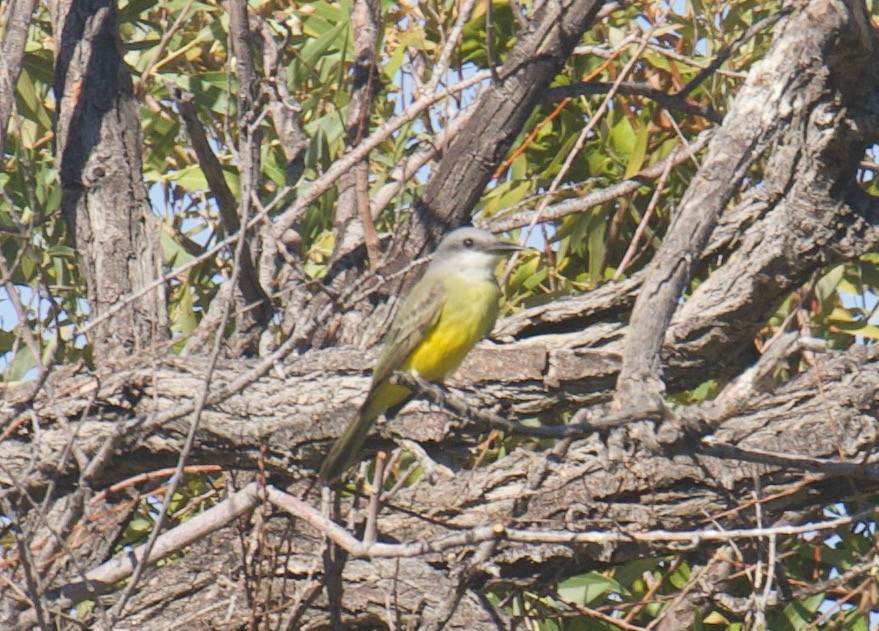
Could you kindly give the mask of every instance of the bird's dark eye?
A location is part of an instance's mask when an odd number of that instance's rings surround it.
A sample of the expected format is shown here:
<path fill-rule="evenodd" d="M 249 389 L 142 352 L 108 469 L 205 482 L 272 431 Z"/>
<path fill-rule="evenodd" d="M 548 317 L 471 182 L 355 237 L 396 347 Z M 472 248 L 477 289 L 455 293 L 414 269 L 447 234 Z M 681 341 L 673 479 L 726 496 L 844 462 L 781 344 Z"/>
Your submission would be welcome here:
<path fill-rule="evenodd" d="M 467 238 L 463 240 L 463 243 L 464 247 L 469 248 L 473 246 L 474 242 L 472 238 Z"/>

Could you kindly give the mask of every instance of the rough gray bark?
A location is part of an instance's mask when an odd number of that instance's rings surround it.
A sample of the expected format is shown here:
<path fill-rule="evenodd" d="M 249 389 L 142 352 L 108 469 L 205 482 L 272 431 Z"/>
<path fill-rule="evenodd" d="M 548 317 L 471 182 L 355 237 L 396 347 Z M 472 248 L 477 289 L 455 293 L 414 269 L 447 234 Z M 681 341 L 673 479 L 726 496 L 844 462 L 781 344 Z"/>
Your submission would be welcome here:
<path fill-rule="evenodd" d="M 253 58 L 253 45 L 247 3 L 243 0 L 233 0 L 229 3 L 230 27 L 230 50 L 234 51 L 236 72 L 239 87 L 237 97 L 237 125 L 238 129 L 237 156 L 242 185 L 239 201 L 234 213 L 220 212 L 228 234 L 238 233 L 246 221 L 255 214 L 252 197 L 259 192 L 262 132 L 259 127 L 259 101 L 261 85 L 255 70 Z M 235 356 L 257 354 L 260 337 L 268 325 L 273 314 L 272 304 L 268 296 L 271 287 L 262 287 L 255 262 L 260 260 L 264 246 L 256 230 L 251 228 L 245 236 L 247 246 L 243 250 L 239 261 L 238 286 L 245 305 L 237 311 L 234 334 L 230 340 Z"/>
<path fill-rule="evenodd" d="M 661 246 L 649 266 L 631 317 L 633 325 L 627 339 L 617 397 L 623 404 L 633 404 L 664 392 L 659 353 L 667 327 L 678 307 L 678 301 L 722 213 L 751 166 L 768 147 L 772 151 L 764 183 L 754 195 L 773 213 L 755 224 L 732 260 L 716 273 L 680 314 L 688 324 L 675 326 L 669 334 L 680 340 L 706 333 L 697 323 L 703 312 L 725 311 L 733 329 L 707 332 L 713 336 L 743 340 L 751 339 L 785 292 L 801 284 L 815 270 L 850 253 L 855 240 L 839 238 L 843 232 L 875 243 L 876 235 L 870 224 L 845 205 L 845 198 L 857 187 L 856 176 L 859 160 L 869 139 L 852 131 L 845 117 L 848 108 L 875 92 L 879 78 L 875 62 L 875 38 L 861 2 L 827 2 L 796 13 L 780 28 L 771 50 L 751 72 L 688 190 Z M 717 357 L 704 353 L 708 363 Z"/>
<path fill-rule="evenodd" d="M 433 172 L 423 199 L 415 211 L 415 218 L 395 234 L 388 256 L 388 266 L 392 269 L 433 250 L 443 233 L 466 222 L 496 167 L 502 161 L 543 92 L 556 76 L 594 19 L 603 4 L 602 0 L 549 0 L 539 4 L 527 30 L 520 34 L 504 65 L 498 72 L 498 79 L 480 97 L 475 114 L 458 134 Z"/>
<path fill-rule="evenodd" d="M 124 296 L 138 291 L 163 275 L 157 220 L 151 211 L 142 179 L 140 127 L 129 74 L 122 61 L 116 3 L 104 0 L 82 2 L 59 1 L 53 5 L 52 21 L 57 54 L 55 85 L 59 114 L 56 124 L 56 150 L 62 188 L 62 211 L 77 251 L 78 263 L 87 285 L 87 296 L 91 317 L 99 317 Z M 160 285 L 129 306 L 116 318 L 107 320 L 93 329 L 94 356 L 103 362 L 165 341 L 168 335 L 164 285 Z"/>
<path fill-rule="evenodd" d="M 527 443 L 499 461 L 474 470 L 460 467 L 482 431 L 423 403 L 413 405 L 369 440 L 367 451 L 392 447 L 391 438 L 416 440 L 453 478 L 426 480 L 388 496 L 378 519 L 379 541 L 417 542 L 496 523 L 510 529 L 639 533 L 649 529 L 692 530 L 713 516 L 724 529 L 752 523 L 752 514 L 739 509 L 753 497 L 755 476 L 761 479 L 765 523 L 793 516 L 800 524 L 819 517 L 820 508 L 856 492 L 879 490 L 875 445 L 879 436 L 879 349 L 856 347 L 844 353 L 817 353 L 815 368 L 766 393 L 745 374 L 727 392 L 738 398 L 688 408 L 680 417 L 659 423 L 659 443 L 647 433 L 635 433 L 613 453 L 598 432 L 585 435 L 551 451 Z M 692 254 L 687 269 L 716 268 L 675 314 L 668 334 L 658 328 L 664 384 L 673 389 L 739 374 L 751 358 L 743 351 L 784 294 L 826 263 L 855 257 L 876 248 L 875 201 L 855 188 L 854 166 L 876 129 L 851 122 L 876 116 L 876 80 L 866 63 L 875 50 L 874 36 L 863 28 L 863 4 L 813 0 L 794 12 L 718 134 L 712 138 L 708 157 L 688 199 L 704 198 L 719 214 L 730 174 L 713 170 L 727 158 L 737 165 L 757 158 L 742 152 L 742 132 L 753 131 L 744 144 L 767 155 L 766 179 L 723 217 L 707 242 L 695 237 L 679 245 Z M 91 374 L 81 369 L 53 375 L 27 411 L 15 405 L 32 394 L 28 388 L 6 390 L 0 408 L 0 480 L 9 499 L 83 493 L 177 461 L 194 396 L 203 382 L 203 368 L 193 359 L 171 359 L 147 366 L 135 361 Z M 366 388 L 373 355 L 345 347 L 306 353 L 287 362 L 285 376 L 267 373 L 270 363 L 245 362 L 219 370 L 191 462 L 217 464 L 241 472 L 267 470 L 273 483 L 317 506 L 310 484 L 323 452 L 356 408 Z M 600 421 L 618 379 L 624 342 L 647 312 L 636 308 L 631 327 L 624 323 L 646 274 L 589 293 L 532 309 L 498 324 L 494 343 L 483 343 L 449 384 L 462 388 L 477 409 L 498 405 L 509 418 L 584 408 Z M 545 585 L 561 576 L 680 549 L 680 543 L 645 543 L 622 539 L 600 544 L 523 544 L 498 539 L 495 549 L 472 545 L 449 551 L 395 559 L 350 559 L 344 567 L 344 624 L 352 626 L 429 626 L 449 617 L 446 628 L 496 628 L 503 617 L 481 598 L 485 590 Z M 138 628 L 175 628 L 250 620 L 254 610 L 246 571 L 258 562 L 271 568 L 270 622 L 299 628 L 327 627 L 331 613 L 321 587 L 321 533 L 296 517 L 273 515 L 263 525 L 231 524 L 200 540 L 181 557 L 155 570 L 139 589 L 125 623 Z M 717 567 L 693 584 L 690 605 L 699 606 L 726 576 Z M 81 580 L 64 555 L 49 566 L 50 590 Z M 689 624 L 692 606 L 672 608 L 667 625 Z M 751 98 L 770 109 L 756 131 L 740 115 L 764 115 Z M 5 620 L 14 622 L 27 605 L 10 597 Z M 263 560 L 256 557 L 253 542 L 262 536 L 269 552 Z M 708 559 L 717 545 L 693 543 Z M 758 86 L 781 86 L 768 100 Z M 20 567 L 13 568 L 11 580 L 24 585 Z M 651 349 L 642 349 L 641 361 L 653 362 Z M 462 596 L 456 608 L 448 606 L 449 595 Z M 353 528 L 362 529 L 362 508 Z M 100 561 L 85 557 L 88 570 Z"/>
<path fill-rule="evenodd" d="M 763 506 L 767 521 L 791 508 L 816 510 L 839 495 L 841 486 L 829 477 L 816 477 L 805 483 L 801 471 L 780 466 L 744 465 L 740 462 L 700 455 L 686 441 L 668 455 L 634 444 L 619 462 L 610 461 L 597 435 L 573 442 L 563 461 L 548 462 L 545 452 L 518 450 L 491 466 L 471 472 L 461 471 L 455 478 L 404 489 L 388 500 L 379 522 L 380 532 L 398 541 L 419 541 L 463 528 L 509 521 L 535 470 L 545 471 L 545 480 L 528 497 L 528 510 L 514 521 L 516 527 L 562 528 L 576 531 L 612 527 L 639 531 L 653 528 L 688 529 L 705 517 L 735 508 L 750 497 L 754 474 L 761 474 L 765 495 L 777 494 L 780 498 Z M 857 347 L 837 359 L 820 359 L 820 370 L 807 373 L 771 393 L 751 398 L 740 412 L 720 422 L 713 439 L 737 445 L 832 459 L 840 453 L 850 462 L 861 462 L 879 435 L 876 413 L 879 406 L 879 351 Z M 285 383 L 271 378 L 224 402 L 204 418 L 195 460 L 255 469 L 261 456 L 279 482 L 298 466 L 318 466 L 318 460 L 305 456 L 320 442 L 328 443 L 338 419 L 315 420 L 308 410 L 327 410 L 327 399 L 355 398 L 366 385 L 363 377 L 336 377 L 337 383 L 315 382 L 313 370 Z M 583 571 L 605 563 L 635 559 L 645 551 L 638 545 L 562 546 L 502 544 L 491 560 L 502 581 L 485 576 L 476 583 L 478 587 L 496 586 L 508 581 L 524 584 L 543 581 L 559 573 Z M 181 435 L 175 422 L 148 437 L 110 464 L 113 481 L 172 461 L 180 449 Z M 43 430 L 38 453 L 24 435 L 3 442 L 2 460 L 26 482 L 33 482 L 22 469 L 25 454 L 51 464 L 62 434 L 50 419 L 63 410 L 69 415 L 77 408 L 41 408 Z M 388 431 L 424 442 L 429 448 L 432 438 L 447 447 L 455 442 L 442 415 L 414 408 L 393 422 Z M 160 374 L 156 376 L 167 392 L 144 392 L 141 413 L 157 404 L 162 410 L 190 395 L 198 375 Z M 118 418 L 118 410 L 95 410 L 95 418 L 78 424 L 79 444 L 85 457 L 95 452 Z M 373 586 L 358 590 L 358 573 L 368 568 L 359 562 L 346 567 L 346 603 L 359 622 L 367 620 Z M 274 546 L 289 546 L 291 556 L 315 560 L 320 542 L 313 536 L 287 534 L 285 540 L 272 540 Z M 435 570 L 445 562 L 440 556 L 426 559 L 434 569 L 423 577 L 407 575 L 406 584 L 425 586 L 438 580 Z M 192 555 L 193 563 L 222 567 L 232 575 L 240 560 Z M 726 529 L 748 522 L 751 515 L 736 512 L 720 521 Z M 187 590 L 194 603 L 213 594 L 214 584 Z M 876 488 L 878 478 L 849 481 L 863 491 Z M 294 486 L 301 493 L 310 484 L 308 475 Z M 69 404 L 84 406 L 82 391 L 69 400 Z M 108 387 L 119 388 L 134 377 L 131 373 Z M 76 579 L 76 573 L 66 572 L 57 581 Z M 827 417 L 834 418 L 834 432 L 827 432 Z M 289 391 L 300 392 L 298 401 L 290 401 Z M 40 484 L 28 484 L 37 499 Z M 373 572 L 387 564 L 373 560 Z M 111 392 L 101 391 L 96 400 L 105 400 Z M 177 571 L 193 571 L 185 561 Z M 492 392 L 491 384 L 481 384 L 480 390 Z M 140 598 L 154 598 L 148 588 Z M 321 615 L 319 606 L 308 617 Z M 65 493 L 63 478 L 57 492 Z M 260 457 L 260 444 L 269 447 Z M 821 391 L 814 384 L 820 377 Z"/>
<path fill-rule="evenodd" d="M 338 187 L 339 195 L 333 223 L 336 230 L 336 245 L 331 263 L 333 268 L 327 274 L 334 279 L 341 271 L 347 277 L 356 271 L 357 265 L 368 252 L 361 252 L 359 257 L 350 256 L 356 248 L 362 246 L 369 251 L 371 263 L 375 254 L 376 238 L 369 210 L 368 180 L 369 170 L 368 160 L 363 160 L 340 178 Z M 346 123 L 347 146 L 354 147 L 369 133 L 369 123 L 377 81 L 376 54 L 382 17 L 379 0 L 358 0 L 352 7 L 352 26 L 355 33 L 355 57 L 351 98 L 349 102 Z"/>

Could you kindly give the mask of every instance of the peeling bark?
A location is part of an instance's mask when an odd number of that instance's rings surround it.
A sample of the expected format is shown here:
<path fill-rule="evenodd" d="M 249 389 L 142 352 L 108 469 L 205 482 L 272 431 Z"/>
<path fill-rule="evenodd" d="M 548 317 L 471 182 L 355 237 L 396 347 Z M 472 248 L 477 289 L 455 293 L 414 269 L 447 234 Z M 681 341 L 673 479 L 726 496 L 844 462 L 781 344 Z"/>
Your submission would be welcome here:
<path fill-rule="evenodd" d="M 413 403 L 369 439 L 363 454 L 394 447 L 394 440 L 413 440 L 454 476 L 424 480 L 386 496 L 377 521 L 379 542 L 427 542 L 480 527 L 515 530 L 626 533 L 602 544 L 517 543 L 504 538 L 396 559 L 349 558 L 343 569 L 342 623 L 346 626 L 435 627 L 474 629 L 504 627 L 503 617 L 484 597 L 487 590 L 546 586 L 560 577 L 683 549 L 706 561 L 704 579 L 694 578 L 688 596 L 669 610 L 666 629 L 691 624 L 693 608 L 706 603 L 730 567 L 712 558 L 724 546 L 703 541 L 643 543 L 630 535 L 651 530 L 689 531 L 714 522 L 724 529 L 753 525 L 754 479 L 760 479 L 763 521 L 811 524 L 824 506 L 859 492 L 879 491 L 875 446 L 879 435 L 879 347 L 815 353 L 815 367 L 781 384 L 742 372 L 755 358 L 750 341 L 782 299 L 824 265 L 851 259 L 876 248 L 877 202 L 858 188 L 853 177 L 864 147 L 876 131 L 865 122 L 876 116 L 875 35 L 865 26 L 863 4 L 838 0 L 812 0 L 786 18 L 764 63 L 757 65 L 720 131 L 710 141 L 709 152 L 652 271 L 507 318 L 448 383 L 478 408 L 494 408 L 510 419 L 578 411 L 600 421 L 628 356 L 670 390 L 738 376 L 725 398 L 691 407 L 653 428 L 633 422 L 625 441 L 612 444 L 598 431 L 553 446 L 526 439 L 502 459 L 471 470 L 469 463 L 486 431 L 423 402 Z M 192 358 L 158 358 L 54 373 L 36 396 L 29 387 L 5 388 L 0 406 L 0 476 L 5 500 L 57 498 L 52 514 L 73 534 L 76 562 L 90 570 L 107 560 L 85 554 L 94 536 L 105 536 L 97 552 L 105 557 L 131 502 L 113 493 L 91 505 L 93 493 L 128 477 L 177 462 L 195 396 L 204 380 L 204 367 Z M 354 413 L 367 387 L 374 354 L 343 346 L 306 352 L 288 361 L 283 376 L 267 371 L 271 364 L 242 361 L 218 369 L 190 462 L 223 466 L 245 484 L 264 470 L 273 484 L 317 507 L 312 481 L 325 449 Z M 323 533 L 289 512 L 232 520 L 193 543 L 180 557 L 148 572 L 123 623 L 138 628 L 176 628 L 250 621 L 255 612 L 246 569 L 259 562 L 269 569 L 266 619 L 282 627 L 327 628 L 333 618 L 322 584 Z M 483 186 L 482 166 L 496 148 L 451 146 L 433 182 L 470 182 L 452 194 L 425 198 L 451 224 Z M 76 566 L 62 553 L 37 557 L 51 594 L 82 579 Z M 735 176 L 763 154 L 767 162 L 764 181 L 750 189 L 734 208 L 725 208 L 741 187 Z M 400 260 L 412 259 L 430 240 L 433 223 L 425 221 L 410 244 L 395 236 Z M 32 622 L 30 603 L 8 598 L 3 613 L 5 624 Z M 681 306 L 678 297 L 688 278 L 703 269 L 708 277 Z M 523 35 L 562 47 L 580 35 L 549 32 Z M 488 93 L 497 96 L 527 66 L 506 71 Z M 674 297 L 659 316 L 646 299 L 658 291 Z M 349 521 L 353 537 L 365 529 L 361 503 Z M 505 130 L 513 116 L 498 103 L 490 112 Z M 459 174 L 449 157 L 478 164 L 474 174 Z M 583 3 L 575 5 L 584 26 L 597 7 Z M 12 567 L 11 580 L 24 585 L 21 567 Z M 355 509 L 351 496 L 343 499 L 343 516 Z M 255 558 L 258 537 L 263 537 L 265 558 Z M 479 111 L 474 130 L 489 124 Z M 549 27 L 535 16 L 532 29 Z M 661 432 L 680 420 L 674 433 Z M 542 10 L 561 10 L 549 1 Z"/>
<path fill-rule="evenodd" d="M 98 318 L 125 296 L 137 291 L 163 276 L 158 222 L 151 211 L 142 179 L 141 134 L 130 76 L 123 62 L 116 5 L 115 1 L 91 0 L 84 2 L 61 1 L 53 5 L 52 20 L 57 53 L 55 85 L 59 115 L 56 121 L 56 150 L 62 189 L 61 209 L 76 248 L 79 267 L 87 285 L 87 296 L 91 317 Z M 118 317 L 99 324 L 93 331 L 94 355 L 100 362 L 148 348 L 169 338 L 164 285 L 160 285 L 126 308 Z"/>

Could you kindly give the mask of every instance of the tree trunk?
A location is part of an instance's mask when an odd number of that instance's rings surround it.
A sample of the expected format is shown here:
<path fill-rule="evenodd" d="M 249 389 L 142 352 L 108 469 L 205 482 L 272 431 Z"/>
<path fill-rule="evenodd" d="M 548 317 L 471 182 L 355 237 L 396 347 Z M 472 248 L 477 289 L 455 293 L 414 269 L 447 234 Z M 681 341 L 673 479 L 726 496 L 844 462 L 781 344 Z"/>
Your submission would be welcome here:
<path fill-rule="evenodd" d="M 112 0 L 90 0 L 83 2 L 61 1 L 54 5 L 52 20 L 57 52 L 55 90 L 59 103 L 56 124 L 56 151 L 62 188 L 62 210 L 87 288 L 88 309 L 92 320 L 102 317 L 124 297 L 143 291 L 116 318 L 105 320 L 93 329 L 94 358 L 101 363 L 138 351 L 149 350 L 169 337 L 164 283 L 157 282 L 162 276 L 162 259 L 159 245 L 160 225 L 151 210 L 142 179 L 142 142 L 136 103 L 133 98 L 130 74 L 123 62 L 116 3 Z"/>

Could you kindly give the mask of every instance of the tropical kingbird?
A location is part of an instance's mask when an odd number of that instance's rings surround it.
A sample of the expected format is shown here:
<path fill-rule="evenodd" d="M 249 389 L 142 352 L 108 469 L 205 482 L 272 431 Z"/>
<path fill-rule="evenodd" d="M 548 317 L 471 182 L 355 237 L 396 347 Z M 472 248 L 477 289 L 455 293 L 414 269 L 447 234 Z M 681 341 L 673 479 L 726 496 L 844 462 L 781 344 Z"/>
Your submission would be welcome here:
<path fill-rule="evenodd" d="M 413 395 L 411 389 L 389 382 L 395 370 L 408 371 L 430 381 L 440 381 L 457 368 L 474 345 L 492 329 L 498 314 L 500 290 L 493 271 L 504 254 L 523 249 L 519 245 L 500 240 L 487 231 L 467 227 L 452 231 L 441 241 L 430 264 L 422 277 L 413 287 L 396 314 L 384 339 L 384 347 L 374 369 L 371 387 L 356 419 L 351 422 L 332 447 L 320 470 L 320 478 L 325 484 L 336 480 L 352 462 L 379 415 L 393 416 Z"/>

